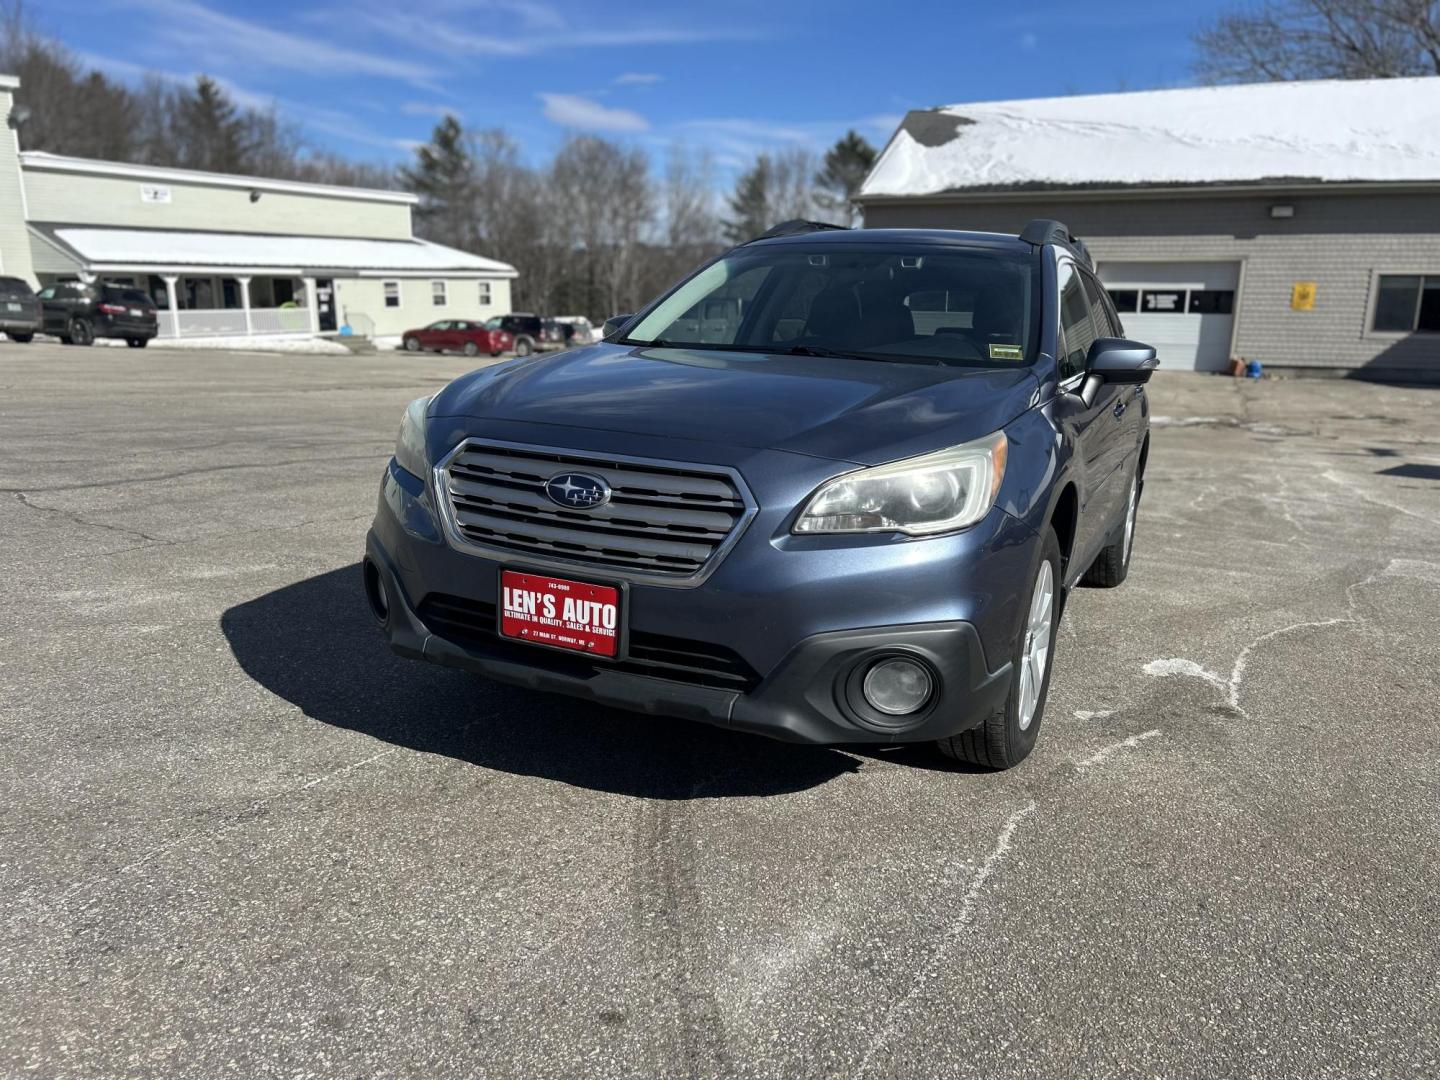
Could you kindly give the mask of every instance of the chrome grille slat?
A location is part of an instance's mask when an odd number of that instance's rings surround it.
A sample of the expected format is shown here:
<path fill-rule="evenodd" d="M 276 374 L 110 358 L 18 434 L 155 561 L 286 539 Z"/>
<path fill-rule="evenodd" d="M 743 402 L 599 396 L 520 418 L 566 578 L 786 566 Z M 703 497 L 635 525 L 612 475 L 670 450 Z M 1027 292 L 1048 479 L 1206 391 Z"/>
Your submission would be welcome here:
<path fill-rule="evenodd" d="M 667 540 L 657 537 L 613 534 L 590 527 L 558 527 L 530 520 L 516 519 L 480 512 L 457 504 L 456 515 L 462 530 L 472 526 L 511 537 L 531 536 L 549 543 L 582 545 L 590 549 L 626 551 L 653 556 L 666 556 L 700 564 L 709 556 L 713 545 L 679 540 Z"/>
<path fill-rule="evenodd" d="M 635 579 L 687 585 L 703 576 L 755 512 L 739 476 L 726 469 L 511 445 L 468 439 L 435 472 L 455 545 L 516 562 L 559 563 L 569 567 L 595 567 Z M 601 478 L 611 487 L 610 501 L 590 511 L 556 505 L 545 493 L 545 484 L 552 476 L 572 470 Z"/>
<path fill-rule="evenodd" d="M 669 574 L 694 572 L 701 568 L 699 564 L 688 564 L 652 557 L 639 556 L 625 557 L 620 553 L 607 554 L 602 550 L 534 541 L 517 540 L 500 534 L 479 535 L 475 539 L 484 547 L 496 547 L 512 552 L 531 552 L 573 562 L 579 561 L 591 565 L 609 568 L 633 568 L 643 570 L 657 570 Z"/>
<path fill-rule="evenodd" d="M 516 461 L 494 454 L 466 450 L 456 456 L 450 467 L 541 482 L 569 467 L 590 471 L 603 476 L 617 493 L 651 494 L 700 501 L 706 500 L 733 501 L 736 494 L 732 485 L 726 480 L 703 476 L 637 470 L 633 466 L 612 464 L 602 459 L 593 460 L 569 455 L 559 456 L 553 461 L 532 458 Z"/>
<path fill-rule="evenodd" d="M 612 499 L 611 503 L 591 511 L 564 510 L 544 495 L 540 484 L 528 489 L 503 487 L 455 477 L 452 473 L 450 488 L 452 496 L 533 513 L 552 521 L 582 524 L 588 521 L 632 529 L 684 530 L 711 535 L 722 540 L 734 523 L 734 515 L 718 511 L 693 509 L 688 507 L 662 508 L 635 506 Z"/>

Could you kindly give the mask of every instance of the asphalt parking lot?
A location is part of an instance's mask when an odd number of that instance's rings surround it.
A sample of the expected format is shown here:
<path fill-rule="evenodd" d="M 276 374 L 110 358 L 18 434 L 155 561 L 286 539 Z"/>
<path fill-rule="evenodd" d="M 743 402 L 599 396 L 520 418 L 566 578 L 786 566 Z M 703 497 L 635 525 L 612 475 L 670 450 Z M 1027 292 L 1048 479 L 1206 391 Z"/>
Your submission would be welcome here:
<path fill-rule="evenodd" d="M 0 343 L 0 761 L 5 797 L 0 816 L 0 1075 L 62 1077 L 1415 1077 L 1440 1075 L 1440 532 L 1440 390 L 1162 375 L 1150 387 L 1157 421 L 1131 579 L 1121 590 L 1077 592 L 1065 616 L 1044 732 L 1033 758 L 1005 775 L 958 771 L 921 751 L 806 748 L 548 698 L 393 658 L 367 622 L 356 563 L 403 404 L 468 366 L 462 357 L 201 355 Z"/>

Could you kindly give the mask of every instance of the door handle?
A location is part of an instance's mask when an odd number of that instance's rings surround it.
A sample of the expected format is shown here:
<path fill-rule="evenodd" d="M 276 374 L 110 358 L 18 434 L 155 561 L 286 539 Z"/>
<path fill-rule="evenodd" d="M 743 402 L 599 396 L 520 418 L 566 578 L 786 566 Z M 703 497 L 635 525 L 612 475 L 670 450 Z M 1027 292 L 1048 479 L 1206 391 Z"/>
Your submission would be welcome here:
<path fill-rule="evenodd" d="M 1118 420 L 1121 419 L 1126 407 L 1125 401 L 1117 401 L 1114 407 L 1113 412 L 1114 417 Z"/>

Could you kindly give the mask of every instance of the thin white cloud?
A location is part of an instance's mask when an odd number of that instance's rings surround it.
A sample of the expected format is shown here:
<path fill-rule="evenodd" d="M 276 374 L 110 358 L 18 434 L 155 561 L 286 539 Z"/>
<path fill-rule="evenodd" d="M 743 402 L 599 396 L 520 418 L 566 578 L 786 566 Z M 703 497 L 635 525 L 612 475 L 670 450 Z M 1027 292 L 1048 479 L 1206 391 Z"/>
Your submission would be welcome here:
<path fill-rule="evenodd" d="M 406 115 L 417 116 L 432 116 L 438 118 L 453 115 L 459 117 L 460 112 L 451 106 L 442 104 L 421 102 L 405 102 L 400 105 L 400 111 Z"/>
<path fill-rule="evenodd" d="M 663 76 L 655 73 L 627 72 L 619 75 L 612 81 L 614 86 L 647 86 L 657 84 L 663 81 Z"/>
<path fill-rule="evenodd" d="M 437 16 L 429 12 L 401 11 L 371 3 L 335 10 L 337 19 L 344 18 L 349 26 L 362 26 L 389 41 L 422 42 L 426 48 L 453 56 L 511 58 L 553 54 L 559 51 L 602 47 L 633 48 L 648 46 L 698 44 L 720 41 L 754 40 L 758 35 L 751 29 L 732 27 L 671 27 L 651 25 L 584 29 L 563 27 L 475 31 L 467 21 Z"/>
<path fill-rule="evenodd" d="M 632 110 L 608 107 L 578 95 L 557 93 L 539 93 L 539 97 L 544 104 L 543 112 L 546 118 L 559 125 L 589 131 L 640 132 L 649 129 L 649 123 L 644 117 Z"/>
<path fill-rule="evenodd" d="M 260 67 L 314 73 L 364 75 L 402 80 L 421 85 L 431 84 L 435 73 L 432 67 L 388 56 L 339 46 L 323 39 L 275 29 L 183 0 L 121 0 L 119 6 L 146 12 L 155 18 L 145 30 L 151 43 L 158 42 L 200 66 L 218 69 Z"/>
<path fill-rule="evenodd" d="M 1038 45 L 1038 37 L 1036 33 L 1027 31 L 1020 36 L 1019 41 L 1020 48 L 1025 51 L 1034 51 Z"/>

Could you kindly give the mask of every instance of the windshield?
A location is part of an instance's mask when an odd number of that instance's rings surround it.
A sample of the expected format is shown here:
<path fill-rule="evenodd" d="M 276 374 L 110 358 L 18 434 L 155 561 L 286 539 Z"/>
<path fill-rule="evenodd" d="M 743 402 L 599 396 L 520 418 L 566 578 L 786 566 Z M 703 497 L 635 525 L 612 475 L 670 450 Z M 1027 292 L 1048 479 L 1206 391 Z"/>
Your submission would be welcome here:
<path fill-rule="evenodd" d="M 1032 359 L 1039 286 L 1039 256 L 983 248 L 893 247 L 867 244 L 850 247 L 829 243 L 822 245 L 759 245 L 730 252 L 680 285 L 637 324 L 623 340 L 628 343 L 821 355 L 840 354 L 869 359 L 1009 367 Z"/>

